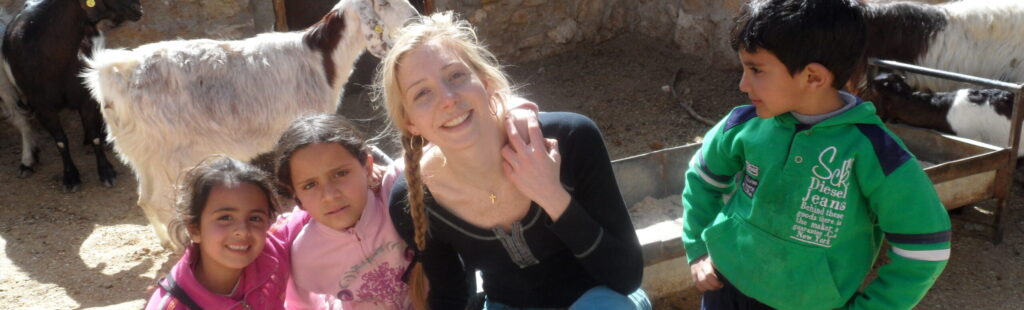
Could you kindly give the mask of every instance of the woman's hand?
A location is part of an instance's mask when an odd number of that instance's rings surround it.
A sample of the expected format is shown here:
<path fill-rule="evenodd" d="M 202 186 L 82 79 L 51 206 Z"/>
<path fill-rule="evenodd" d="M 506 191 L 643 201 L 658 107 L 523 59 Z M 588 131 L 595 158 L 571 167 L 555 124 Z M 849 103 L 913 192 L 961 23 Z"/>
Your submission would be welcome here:
<path fill-rule="evenodd" d="M 368 184 L 369 188 L 375 192 L 379 193 L 384 177 L 387 172 L 388 167 L 383 165 L 376 164 L 371 161 L 370 164 L 372 164 L 372 170 L 368 179 Z"/>
<path fill-rule="evenodd" d="M 545 210 L 551 219 L 555 221 L 562 215 L 571 200 L 569 193 L 562 186 L 560 180 L 560 163 L 561 159 L 557 145 L 557 140 L 544 138 L 540 129 L 539 123 L 535 117 L 527 120 L 527 133 L 523 134 L 515 125 L 512 118 L 506 119 L 506 129 L 508 133 L 508 144 L 502 148 L 502 155 L 504 160 L 503 167 L 505 174 L 518 190 Z"/>
<path fill-rule="evenodd" d="M 515 97 L 510 102 L 510 108 L 506 113 L 505 117 L 510 120 L 512 124 L 518 132 L 523 133 L 528 132 L 527 125 L 531 119 L 535 121 L 538 119 L 538 108 L 535 103 L 528 101 L 523 98 Z M 530 143 L 530 139 L 529 135 L 518 135 L 526 143 Z M 509 126 L 507 122 L 505 126 Z"/>

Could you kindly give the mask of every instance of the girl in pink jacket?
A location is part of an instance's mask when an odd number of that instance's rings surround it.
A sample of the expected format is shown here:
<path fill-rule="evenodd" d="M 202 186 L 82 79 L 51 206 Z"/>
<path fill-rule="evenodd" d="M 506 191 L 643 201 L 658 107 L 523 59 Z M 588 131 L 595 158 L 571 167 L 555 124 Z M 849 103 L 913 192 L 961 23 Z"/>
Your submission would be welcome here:
<path fill-rule="evenodd" d="M 402 280 L 402 276 L 411 258 L 407 253 L 407 247 L 392 226 L 385 200 L 395 179 L 397 167 L 390 167 L 384 176 L 379 189 L 371 188 L 374 160 L 359 132 L 341 116 L 324 114 L 302 117 L 294 121 L 283 134 L 275 149 L 278 181 L 293 195 L 298 206 L 305 212 L 297 211 L 295 215 L 306 213 L 313 218 L 301 230 L 292 246 L 292 278 L 286 303 L 289 309 L 316 308 L 349 309 L 408 309 L 407 286 Z"/>
<path fill-rule="evenodd" d="M 204 161 L 187 173 L 178 200 L 178 218 L 170 226 L 180 232 L 182 227 L 187 229 L 187 239 L 182 233 L 174 234 L 181 244 L 188 244 L 183 256 L 166 277 L 158 282 L 159 286 L 150 299 L 146 309 L 283 309 L 284 297 L 290 272 L 289 240 L 294 239 L 304 223 L 308 221 L 308 215 L 293 215 L 291 219 L 280 221 L 273 227 L 268 227 L 278 211 L 278 200 L 268 174 L 248 164 L 222 155 Z"/>

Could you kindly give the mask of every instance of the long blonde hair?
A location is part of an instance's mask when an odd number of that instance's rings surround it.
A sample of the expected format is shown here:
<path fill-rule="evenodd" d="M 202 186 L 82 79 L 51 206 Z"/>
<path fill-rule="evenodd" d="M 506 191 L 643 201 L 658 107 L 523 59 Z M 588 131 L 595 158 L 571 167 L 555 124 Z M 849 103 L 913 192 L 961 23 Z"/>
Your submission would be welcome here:
<path fill-rule="evenodd" d="M 382 102 L 391 120 L 391 126 L 398 131 L 404 152 L 405 166 L 405 175 L 408 187 L 408 201 L 415 234 L 415 247 L 418 253 L 425 249 L 429 223 L 425 208 L 423 183 L 420 173 L 420 160 L 427 142 L 423 137 L 412 134 L 407 127 L 408 120 L 398 79 L 398 70 L 401 58 L 407 53 L 429 42 L 439 40 L 443 46 L 452 50 L 477 74 L 493 94 L 496 103 L 504 105 L 514 95 L 508 78 L 502 70 L 495 56 L 480 43 L 472 26 L 464 20 L 457 18 L 452 12 L 447 11 L 419 17 L 416 21 L 400 30 L 394 45 L 382 60 L 375 84 L 375 101 Z M 414 308 L 421 310 L 428 309 L 426 287 L 427 280 L 423 270 L 422 263 L 417 260 L 410 273 L 410 296 Z"/>

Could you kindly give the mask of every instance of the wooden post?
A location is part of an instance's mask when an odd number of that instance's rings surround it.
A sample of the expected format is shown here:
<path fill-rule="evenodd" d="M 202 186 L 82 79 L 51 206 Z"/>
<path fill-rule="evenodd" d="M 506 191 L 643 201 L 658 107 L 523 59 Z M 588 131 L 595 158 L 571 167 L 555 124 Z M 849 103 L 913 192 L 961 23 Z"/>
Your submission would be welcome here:
<path fill-rule="evenodd" d="M 289 31 L 287 21 L 286 9 L 285 5 L 284 0 L 273 0 L 274 9 L 275 15 L 275 31 L 284 32 Z"/>

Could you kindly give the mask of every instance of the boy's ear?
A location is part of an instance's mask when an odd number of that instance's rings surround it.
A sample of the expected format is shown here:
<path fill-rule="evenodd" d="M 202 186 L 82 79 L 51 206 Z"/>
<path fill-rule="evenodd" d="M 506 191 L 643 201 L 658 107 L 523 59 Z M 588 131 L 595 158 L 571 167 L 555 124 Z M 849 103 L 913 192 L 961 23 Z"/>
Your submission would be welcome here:
<path fill-rule="evenodd" d="M 825 87 L 831 87 L 834 76 L 831 71 L 821 64 L 812 62 L 804 68 L 805 84 L 814 89 Z"/>

